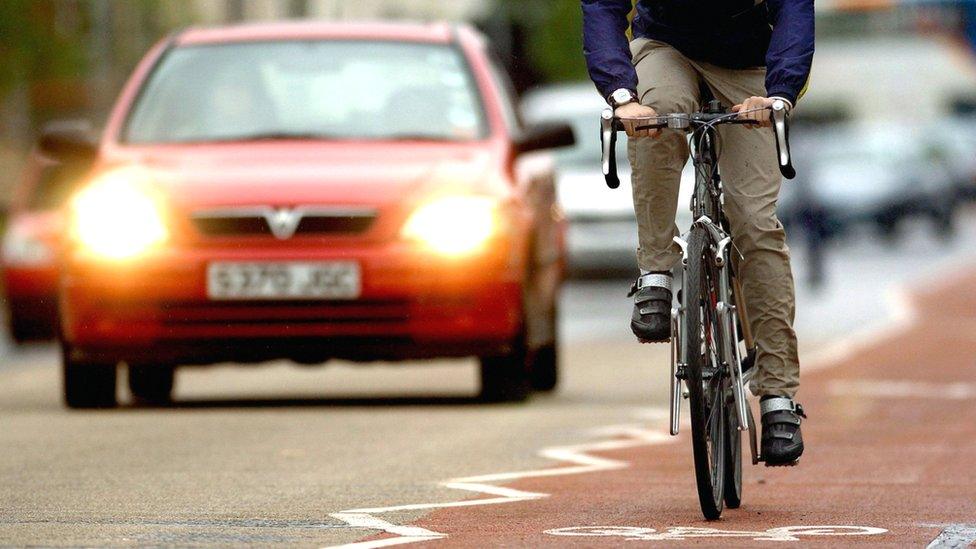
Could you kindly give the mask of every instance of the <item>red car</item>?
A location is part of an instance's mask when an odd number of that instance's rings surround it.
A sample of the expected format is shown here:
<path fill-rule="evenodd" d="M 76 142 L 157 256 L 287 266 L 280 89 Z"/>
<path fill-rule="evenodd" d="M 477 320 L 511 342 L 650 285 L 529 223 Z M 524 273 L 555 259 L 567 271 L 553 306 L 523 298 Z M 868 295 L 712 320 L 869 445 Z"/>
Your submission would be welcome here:
<path fill-rule="evenodd" d="M 175 365 L 290 359 L 313 364 L 334 358 L 362 361 L 477 356 L 481 362 L 482 398 L 493 400 L 524 399 L 532 389 L 549 390 L 556 384 L 556 303 L 562 276 L 563 224 L 554 197 L 552 165 L 548 155 L 528 153 L 573 144 L 573 134 L 567 126 L 523 127 L 503 72 L 490 58 L 484 39 L 469 28 L 444 25 L 353 25 L 315 22 L 188 30 L 162 42 L 146 56 L 121 94 L 96 150 L 92 174 L 70 201 L 60 301 L 65 399 L 71 407 L 112 406 L 116 401 L 116 366 L 125 362 L 131 391 L 139 401 L 165 401 L 171 395 Z M 65 135 L 60 147 L 79 149 L 77 136 Z"/>
<path fill-rule="evenodd" d="M 0 252 L 0 261 L 8 313 L 8 329 L 13 340 L 18 343 L 55 337 L 56 332 L 59 273 L 60 240 L 64 224 L 62 208 L 74 182 L 82 170 L 76 163 L 54 161 L 42 146 L 34 149 L 29 156 L 26 168 L 10 200 L 6 225 Z M 67 128 L 62 125 L 53 129 L 62 132 Z"/>

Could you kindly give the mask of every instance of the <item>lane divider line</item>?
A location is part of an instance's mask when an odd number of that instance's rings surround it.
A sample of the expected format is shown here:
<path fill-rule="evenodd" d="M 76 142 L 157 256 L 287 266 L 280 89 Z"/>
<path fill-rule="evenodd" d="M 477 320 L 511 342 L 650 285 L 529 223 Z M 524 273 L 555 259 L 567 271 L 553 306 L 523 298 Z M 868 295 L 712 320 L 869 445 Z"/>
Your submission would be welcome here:
<path fill-rule="evenodd" d="M 801 357 L 801 374 L 830 368 L 842 363 L 846 359 L 902 334 L 918 321 L 918 312 L 908 291 L 902 286 L 895 286 L 885 291 L 885 301 L 889 315 L 881 321 L 855 331 L 850 335 L 841 337 L 818 350 Z"/>
<path fill-rule="evenodd" d="M 939 535 L 931 542 L 927 545 L 926 549 L 963 549 L 972 545 L 976 540 L 976 524 L 949 524 L 945 525 L 933 524 L 922 524 L 921 527 L 941 527 L 943 528 Z"/>
<path fill-rule="evenodd" d="M 525 491 L 491 484 L 522 479 L 582 474 L 622 469 L 630 466 L 630 462 L 591 455 L 591 452 L 604 452 L 666 443 L 674 440 L 665 430 L 651 430 L 638 425 L 628 424 L 602 427 L 590 431 L 590 433 L 612 438 L 582 444 L 544 448 L 538 452 L 539 457 L 567 464 L 565 466 L 522 471 L 495 473 L 451 479 L 439 484 L 446 488 L 495 497 L 444 502 L 419 503 L 382 507 L 352 509 L 331 513 L 330 517 L 342 521 L 351 527 L 374 530 L 397 536 L 334 546 L 330 549 L 370 549 L 430 541 L 447 538 L 448 534 L 416 526 L 398 525 L 376 516 L 387 513 L 422 510 L 502 504 L 546 498 L 551 494 Z"/>

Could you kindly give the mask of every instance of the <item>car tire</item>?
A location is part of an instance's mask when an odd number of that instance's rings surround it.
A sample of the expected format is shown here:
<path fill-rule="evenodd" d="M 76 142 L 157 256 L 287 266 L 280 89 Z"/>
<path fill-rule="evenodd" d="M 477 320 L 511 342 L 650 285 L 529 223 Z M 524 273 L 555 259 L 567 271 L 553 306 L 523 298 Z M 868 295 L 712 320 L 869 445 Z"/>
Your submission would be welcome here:
<path fill-rule="evenodd" d="M 559 379 L 558 356 L 558 349 L 556 344 L 552 343 L 537 349 L 534 353 L 531 369 L 531 383 L 534 390 L 542 392 L 551 392 L 557 387 Z"/>
<path fill-rule="evenodd" d="M 10 336 L 14 343 L 19 345 L 43 339 L 42 335 L 34 324 L 27 322 L 12 313 L 9 318 L 9 330 Z"/>
<path fill-rule="evenodd" d="M 9 312 L 8 321 L 8 328 L 10 336 L 13 342 L 19 345 L 27 343 L 49 340 L 56 336 L 55 320 L 53 320 L 47 323 L 36 320 L 22 313 L 18 312 L 17 308 L 11 307 Z"/>
<path fill-rule="evenodd" d="M 936 237 L 942 240 L 951 240 L 956 234 L 953 217 L 954 211 L 951 205 L 947 207 L 936 209 L 932 212 L 932 220 Z"/>
<path fill-rule="evenodd" d="M 885 215 L 876 219 L 876 223 L 879 236 L 888 243 L 894 243 L 900 239 L 900 224 L 901 220 L 900 217 L 889 215 Z"/>
<path fill-rule="evenodd" d="M 154 405 L 161 405 L 171 402 L 175 379 L 175 368 L 167 365 L 143 364 L 129 364 L 128 369 L 128 385 L 134 400 L 137 404 Z"/>
<path fill-rule="evenodd" d="M 531 385 L 534 390 L 542 392 L 549 392 L 555 390 L 559 381 L 558 325 L 558 314 L 556 306 L 551 309 L 550 318 L 553 341 L 540 347 L 533 352 L 530 365 Z"/>
<path fill-rule="evenodd" d="M 511 351 L 502 355 L 489 356 L 480 358 L 480 372 L 481 384 L 480 399 L 486 402 L 519 402 L 527 400 L 531 393 L 528 356 L 523 334 L 517 343 L 513 345 Z"/>
<path fill-rule="evenodd" d="M 62 363 L 64 403 L 70 408 L 78 409 L 99 408 L 110 408 L 116 406 L 117 364 L 108 362 L 97 362 L 76 360 L 70 357 L 71 352 L 67 350 L 63 352 Z"/>

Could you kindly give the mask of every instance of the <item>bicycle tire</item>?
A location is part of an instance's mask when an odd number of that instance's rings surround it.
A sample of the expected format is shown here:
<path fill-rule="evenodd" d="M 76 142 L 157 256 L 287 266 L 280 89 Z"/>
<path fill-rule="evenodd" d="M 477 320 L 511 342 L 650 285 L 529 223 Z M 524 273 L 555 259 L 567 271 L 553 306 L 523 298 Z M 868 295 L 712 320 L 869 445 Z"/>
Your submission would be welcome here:
<path fill-rule="evenodd" d="M 685 309 L 686 333 L 687 378 L 696 482 L 702 514 L 708 520 L 719 520 L 724 507 L 726 450 L 725 437 L 727 430 L 724 395 L 721 390 L 722 378 L 721 371 L 712 364 L 713 350 L 715 342 L 713 321 L 715 317 L 711 294 L 710 280 L 714 280 L 709 262 L 705 256 L 709 237 L 703 227 L 694 227 L 689 238 L 686 288 L 687 292 Z M 707 367 L 712 375 L 705 376 Z"/>

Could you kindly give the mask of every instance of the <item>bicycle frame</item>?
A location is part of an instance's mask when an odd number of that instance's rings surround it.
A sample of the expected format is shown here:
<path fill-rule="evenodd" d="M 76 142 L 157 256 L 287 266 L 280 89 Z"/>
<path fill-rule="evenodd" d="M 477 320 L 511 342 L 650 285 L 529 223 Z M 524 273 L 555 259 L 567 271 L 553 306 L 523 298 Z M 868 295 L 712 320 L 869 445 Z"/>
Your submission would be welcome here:
<path fill-rule="evenodd" d="M 754 433 L 754 427 L 750 421 L 745 379 L 741 367 L 741 356 L 738 343 L 739 337 L 736 321 L 737 313 L 743 326 L 749 325 L 743 308 L 736 307 L 734 298 L 731 254 L 734 249 L 731 236 L 723 229 L 722 188 L 714 146 L 716 129 L 707 125 L 693 135 L 692 144 L 692 159 L 696 173 L 695 186 L 691 207 L 695 220 L 692 227 L 702 227 L 709 235 L 711 258 L 719 274 L 717 303 L 715 308 L 718 318 L 724 319 L 719 324 L 718 342 L 720 366 L 729 370 L 731 377 L 739 430 Z M 671 414 L 671 435 L 679 435 L 680 425 L 681 381 L 677 375 L 687 364 L 687 349 L 680 343 L 685 340 L 687 327 L 683 321 L 684 305 L 672 310 L 672 328 L 677 337 L 672 339 L 672 384 L 670 410 Z M 688 245 L 686 236 L 673 239 L 682 248 L 682 269 L 688 269 Z M 749 446 L 753 451 L 753 461 L 758 462 L 754 439 Z M 683 287 L 683 295 L 689 295 L 688 289 Z M 686 272 L 683 281 L 689 280 Z"/>
<path fill-rule="evenodd" d="M 720 102 L 710 101 L 704 110 L 691 114 L 679 113 L 658 117 L 652 122 L 637 129 L 656 129 L 695 130 L 692 134 L 692 160 L 697 174 L 691 207 L 694 220 L 692 228 L 700 227 L 708 234 L 710 258 L 718 272 L 718 293 L 715 308 L 718 330 L 719 368 L 727 368 L 731 379 L 738 431 L 748 430 L 753 464 L 763 460 L 758 450 L 756 427 L 752 418 L 746 389 L 750 376 L 742 373 L 742 359 L 739 348 L 737 317 L 743 328 L 747 349 L 753 344 L 741 288 L 734 276 L 731 255 L 734 249 L 722 208 L 723 188 L 717 165 L 716 143 L 717 135 L 716 125 L 720 123 L 750 123 L 722 110 Z M 680 429 L 680 404 L 685 393 L 682 389 L 682 371 L 688 367 L 688 351 L 683 344 L 688 337 L 684 304 L 672 309 L 670 420 L 670 433 L 677 436 Z M 619 187 L 615 155 L 616 133 L 623 129 L 619 119 L 615 118 L 613 109 L 605 109 L 601 119 L 602 166 L 607 185 L 611 188 Z M 784 101 L 775 101 L 771 109 L 771 115 L 779 167 L 782 175 L 788 179 L 795 177 L 791 159 L 788 135 L 788 114 Z M 683 286 L 688 280 L 688 234 L 673 239 L 682 249 Z M 682 291 L 686 301 L 689 292 L 683 287 Z"/>

